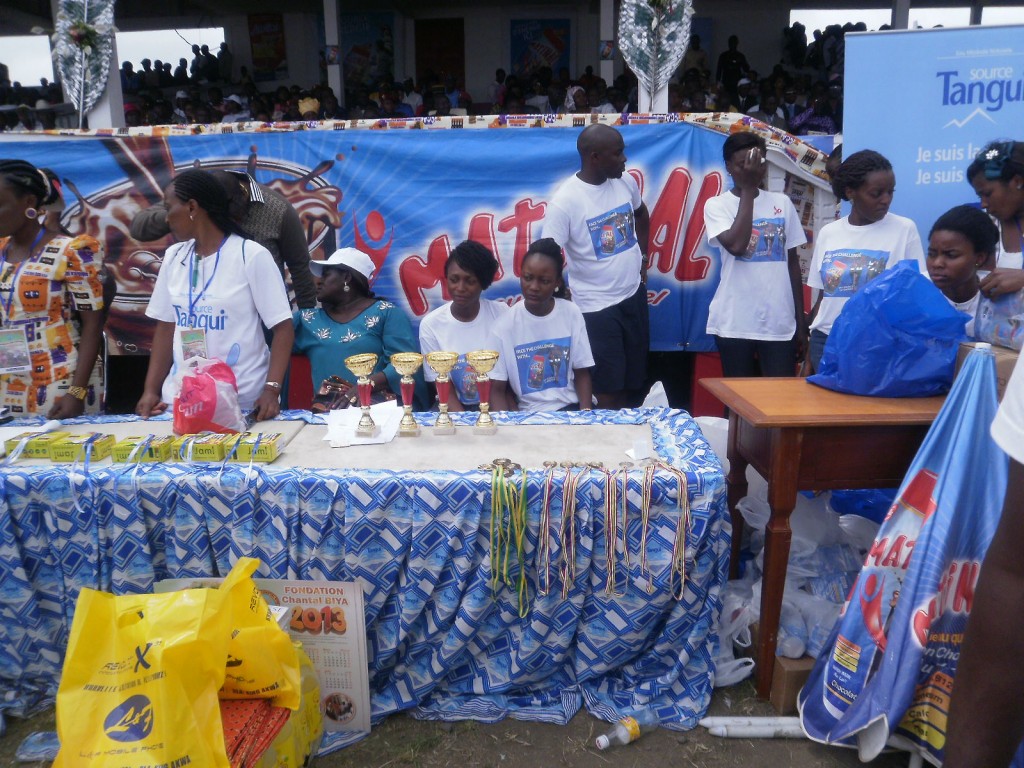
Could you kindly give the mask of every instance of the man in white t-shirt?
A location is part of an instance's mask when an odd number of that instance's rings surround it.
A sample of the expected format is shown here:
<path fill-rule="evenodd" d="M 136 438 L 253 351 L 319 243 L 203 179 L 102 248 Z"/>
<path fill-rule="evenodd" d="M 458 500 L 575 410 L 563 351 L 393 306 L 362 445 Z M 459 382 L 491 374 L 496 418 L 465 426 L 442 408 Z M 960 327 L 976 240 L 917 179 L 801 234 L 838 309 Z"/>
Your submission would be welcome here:
<path fill-rule="evenodd" d="M 646 280 L 649 215 L 635 180 L 626 173 L 625 145 L 620 133 L 609 125 L 596 124 L 585 127 L 577 140 L 581 169 L 563 183 L 547 205 L 542 235 L 552 238 L 564 249 L 571 298 L 583 313 L 594 358 L 593 387 L 599 408 L 616 409 L 625 407 L 642 392 L 646 378 L 646 364 L 649 347 L 649 327 Z"/>
<path fill-rule="evenodd" d="M 1024 737 L 1024 666 L 1020 663 L 1024 645 L 1024 561 L 1020 554 L 1024 548 L 1024 363 L 1018 361 L 991 429 L 992 437 L 1010 456 L 1009 478 L 1001 520 L 986 556 L 977 585 L 958 665 L 950 708 L 944 764 L 945 768 L 966 768 L 1007 766 Z"/>

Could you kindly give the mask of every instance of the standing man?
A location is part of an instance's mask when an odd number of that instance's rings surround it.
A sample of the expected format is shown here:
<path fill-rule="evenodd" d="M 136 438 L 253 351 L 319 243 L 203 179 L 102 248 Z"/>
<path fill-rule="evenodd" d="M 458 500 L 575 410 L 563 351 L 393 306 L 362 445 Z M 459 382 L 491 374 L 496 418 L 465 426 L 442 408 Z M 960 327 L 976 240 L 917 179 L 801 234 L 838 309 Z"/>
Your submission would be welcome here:
<path fill-rule="evenodd" d="M 316 307 L 316 288 L 309 264 L 310 258 L 305 234 L 298 214 L 285 197 L 267 186 L 257 183 L 248 173 L 231 171 L 213 173 L 227 190 L 229 199 L 238 198 L 245 201 L 243 210 L 239 211 L 238 220 L 250 237 L 270 251 L 283 277 L 286 265 L 291 277 L 296 304 L 299 309 Z M 137 213 L 131 222 L 130 231 L 132 238 L 140 242 L 159 240 L 171 231 L 167 221 L 167 205 L 163 202 L 159 202 Z"/>
<path fill-rule="evenodd" d="M 620 409 L 630 404 L 630 396 L 641 393 L 646 379 L 646 364 L 649 347 L 649 325 L 646 286 L 646 266 L 649 226 L 649 214 L 636 181 L 624 172 L 626 166 L 625 145 L 621 134 L 611 126 L 596 124 L 585 127 L 576 143 L 580 158 L 580 170 L 563 183 L 547 206 L 542 234 L 555 240 L 564 250 L 572 299 L 583 312 L 595 362 L 593 388 L 599 409 Z"/>

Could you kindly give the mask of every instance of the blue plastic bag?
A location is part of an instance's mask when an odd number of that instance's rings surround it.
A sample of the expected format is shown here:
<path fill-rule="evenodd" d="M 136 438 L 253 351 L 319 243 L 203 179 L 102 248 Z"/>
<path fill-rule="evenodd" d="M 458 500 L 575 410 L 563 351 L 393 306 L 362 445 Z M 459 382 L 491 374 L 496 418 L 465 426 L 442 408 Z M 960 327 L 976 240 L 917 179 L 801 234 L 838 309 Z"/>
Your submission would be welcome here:
<path fill-rule="evenodd" d="M 952 382 L 959 342 L 965 339 L 965 324 L 970 318 L 952 307 L 938 288 L 917 271 L 916 261 L 906 260 L 887 270 L 849 299 L 833 326 L 825 346 L 819 372 L 807 379 L 812 383 L 833 390 L 850 394 L 885 397 L 922 397 L 947 393 Z"/>

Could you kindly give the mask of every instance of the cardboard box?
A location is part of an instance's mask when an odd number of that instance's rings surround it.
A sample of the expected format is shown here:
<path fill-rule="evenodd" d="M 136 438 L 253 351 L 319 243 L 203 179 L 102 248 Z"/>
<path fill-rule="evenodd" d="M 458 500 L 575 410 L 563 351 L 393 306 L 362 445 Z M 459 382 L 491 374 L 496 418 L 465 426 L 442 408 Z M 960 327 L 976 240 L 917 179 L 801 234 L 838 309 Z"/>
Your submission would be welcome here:
<path fill-rule="evenodd" d="M 282 433 L 258 433 L 246 432 L 240 436 L 237 447 L 229 461 L 247 463 L 251 461 L 267 463 L 272 462 L 279 456 L 283 449 L 284 437 Z M 252 451 L 256 448 L 255 457 Z"/>
<path fill-rule="evenodd" d="M 5 447 L 8 457 L 13 453 L 24 438 L 28 438 L 19 458 L 32 459 L 50 459 L 50 448 L 53 443 L 71 436 L 71 433 L 65 431 L 43 432 L 27 432 L 21 433 L 5 441 Z"/>
<path fill-rule="evenodd" d="M 237 434 L 202 433 L 194 435 L 183 435 L 174 439 L 171 444 L 171 454 L 170 459 L 174 461 L 213 462 L 223 461 L 234 442 L 238 438 Z"/>
<path fill-rule="evenodd" d="M 168 436 L 142 435 L 126 437 L 114 445 L 112 453 L 113 461 L 118 463 L 139 462 L 149 463 L 167 461 L 171 456 L 172 438 Z M 147 440 L 149 441 L 144 450 L 137 450 L 140 445 Z"/>
<path fill-rule="evenodd" d="M 796 703 L 798 694 L 806 682 L 815 663 L 815 659 L 805 656 L 799 659 L 793 659 L 776 656 L 770 696 L 770 702 L 780 716 L 793 715 L 797 713 Z"/>
<path fill-rule="evenodd" d="M 89 461 L 96 461 L 104 459 L 110 456 L 115 442 L 113 435 L 94 432 L 71 435 L 50 444 L 50 457 L 52 461 L 60 463 L 69 463 L 85 461 L 88 454 Z"/>
<path fill-rule="evenodd" d="M 1014 350 L 998 346 L 992 344 L 991 348 L 995 356 L 996 367 L 997 397 L 1001 401 L 1011 375 L 1017 363 L 1020 353 Z M 955 368 L 955 376 L 958 375 L 968 354 L 978 342 L 962 342 L 959 347 Z"/>

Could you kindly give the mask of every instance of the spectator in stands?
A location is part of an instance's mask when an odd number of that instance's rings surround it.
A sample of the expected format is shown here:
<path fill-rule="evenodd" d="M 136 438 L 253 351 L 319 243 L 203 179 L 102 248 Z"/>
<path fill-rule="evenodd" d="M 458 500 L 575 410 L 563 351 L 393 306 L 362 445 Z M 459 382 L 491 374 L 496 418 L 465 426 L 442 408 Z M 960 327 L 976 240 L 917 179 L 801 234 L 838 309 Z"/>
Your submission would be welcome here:
<path fill-rule="evenodd" d="M 962 205 L 949 210 L 937 219 L 929 234 L 929 242 L 926 258 L 928 274 L 934 285 L 939 288 L 953 307 L 970 316 L 970 321 L 966 324 L 965 331 L 968 337 L 973 337 L 975 316 L 981 296 L 978 270 L 994 256 L 1000 234 L 992 220 L 983 211 L 972 205 Z"/>
<path fill-rule="evenodd" d="M 750 116 L 760 120 L 774 127 L 784 131 L 788 131 L 788 124 L 778 104 L 777 100 L 773 92 L 765 95 L 762 100 L 761 104 L 757 105 L 749 112 Z"/>
<path fill-rule="evenodd" d="M 489 96 L 492 107 L 500 108 L 504 104 L 506 93 L 506 73 L 504 69 L 498 68 L 495 73 L 495 78 L 490 87 Z"/>
<path fill-rule="evenodd" d="M 700 72 L 705 72 L 710 70 L 710 66 L 707 52 L 701 48 L 701 39 L 699 35 L 691 34 L 689 45 L 684 55 L 682 63 L 682 71 L 685 73 L 692 69 L 696 69 Z"/>
<path fill-rule="evenodd" d="M 121 80 L 122 92 L 128 94 L 134 94 L 138 92 L 141 84 L 141 79 L 135 71 L 132 62 L 124 61 L 121 67 Z"/>
<path fill-rule="evenodd" d="M 229 84 L 233 82 L 233 54 L 230 50 L 226 42 L 221 42 L 216 58 L 218 63 L 218 75 L 220 80 Z"/>
<path fill-rule="evenodd" d="M 750 68 L 744 54 L 738 50 L 739 38 L 735 35 L 728 37 L 728 49 L 719 56 L 716 69 L 716 81 L 722 84 L 730 95 L 730 98 L 736 98 L 737 86 L 740 79 L 749 72 Z"/>
<path fill-rule="evenodd" d="M 422 96 L 415 88 L 414 82 L 412 78 L 407 78 L 404 82 L 402 87 L 403 95 L 402 101 L 410 107 L 414 116 L 421 116 L 423 113 L 423 107 L 424 101 Z"/>
<path fill-rule="evenodd" d="M 193 56 L 192 60 L 189 66 L 190 79 L 194 82 L 198 83 L 203 77 L 203 70 L 205 59 L 198 44 L 192 44 L 191 49 Z"/>
<path fill-rule="evenodd" d="M 151 59 L 145 58 L 141 60 L 142 71 L 138 73 L 141 79 L 142 86 L 146 88 L 159 88 L 159 73 L 153 68 Z"/>
<path fill-rule="evenodd" d="M 797 135 L 805 135 L 809 133 L 815 133 L 829 135 L 834 135 L 838 132 L 838 128 L 830 101 L 827 97 L 818 96 L 811 105 L 789 122 L 790 131 Z"/>
<path fill-rule="evenodd" d="M 222 123 L 243 122 L 251 119 L 249 112 L 243 108 L 241 97 L 236 94 L 231 94 L 223 100 L 224 110 L 224 114 L 221 120 Z"/>
<path fill-rule="evenodd" d="M 459 353 L 459 361 L 451 375 L 452 385 L 448 403 L 451 411 L 460 411 L 478 406 L 479 398 L 472 369 L 468 367 L 465 358 L 465 352 L 487 348 L 500 320 L 508 310 L 508 305 L 500 301 L 481 300 L 481 295 L 493 282 L 499 268 L 498 262 L 489 249 L 479 243 L 467 240 L 455 247 L 445 264 L 445 278 L 448 293 L 453 300 L 432 311 L 422 319 L 419 329 L 420 350 L 424 355 L 436 351 L 447 351 Z M 428 384 L 434 382 L 435 375 L 428 365 L 424 370 Z"/>

